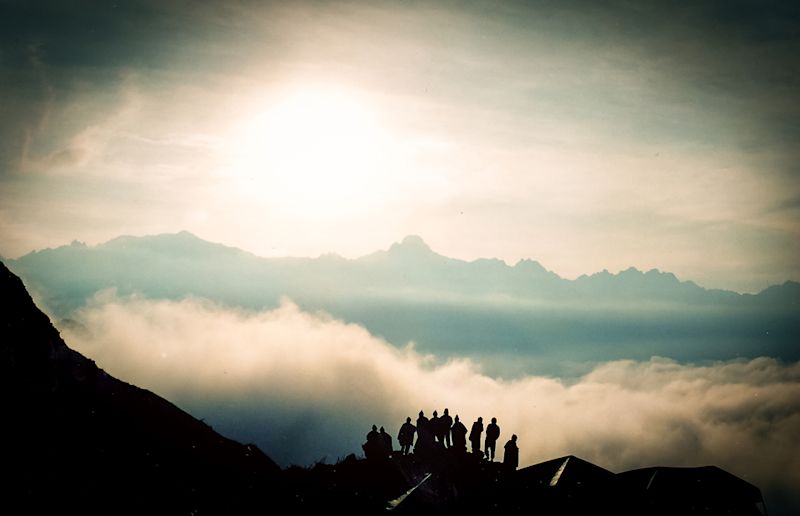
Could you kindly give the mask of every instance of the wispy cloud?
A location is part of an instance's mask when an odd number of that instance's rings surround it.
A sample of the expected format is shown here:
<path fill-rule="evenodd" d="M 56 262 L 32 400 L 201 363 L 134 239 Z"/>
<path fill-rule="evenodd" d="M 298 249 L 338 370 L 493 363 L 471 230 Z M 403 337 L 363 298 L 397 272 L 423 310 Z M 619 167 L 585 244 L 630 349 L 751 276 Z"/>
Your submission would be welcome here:
<path fill-rule="evenodd" d="M 45 89 L 48 93 L 43 101 L 42 112 L 36 125 L 26 131 L 20 157 L 12 171 L 24 174 L 49 175 L 79 175 L 107 173 L 110 161 L 108 147 L 118 137 L 120 129 L 134 119 L 141 105 L 141 99 L 135 84 L 135 75 L 123 74 L 117 89 L 111 97 L 100 100 L 93 98 L 97 91 L 73 94 L 68 101 L 55 105 L 53 101 L 53 88 L 48 85 Z M 77 117 L 81 122 L 75 123 Z"/>
<path fill-rule="evenodd" d="M 800 364 L 782 364 L 768 358 L 695 366 L 654 358 L 647 362 L 619 361 L 602 364 L 569 385 L 555 378 L 529 376 L 509 381 L 484 375 L 473 361 L 454 360 L 442 365 L 415 351 L 412 345 L 399 349 L 374 336 L 361 327 L 336 320 L 322 313 L 305 313 L 287 300 L 278 310 L 257 313 L 228 310 L 202 300 L 171 302 L 118 297 L 106 291 L 62 330 L 68 344 L 83 352 L 112 374 L 166 396 L 231 437 L 255 442 L 281 463 L 309 463 L 326 456 L 330 460 L 357 451 L 370 424 L 384 425 L 393 434 L 405 417 L 446 407 L 470 424 L 478 416 L 497 417 L 505 440 L 514 432 L 519 435 L 523 465 L 566 454 L 575 454 L 614 470 L 655 465 L 718 465 L 763 487 L 769 493 L 791 493 L 800 488 L 800 453 L 794 443 L 800 429 Z"/>

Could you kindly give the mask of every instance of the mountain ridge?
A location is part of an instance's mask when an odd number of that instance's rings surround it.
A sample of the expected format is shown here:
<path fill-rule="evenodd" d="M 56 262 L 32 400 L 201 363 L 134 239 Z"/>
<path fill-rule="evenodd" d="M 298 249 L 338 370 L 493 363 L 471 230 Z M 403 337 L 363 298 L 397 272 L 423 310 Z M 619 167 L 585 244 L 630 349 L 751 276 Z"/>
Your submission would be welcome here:
<path fill-rule="evenodd" d="M 469 262 L 436 254 L 421 238 L 412 236 L 383 250 L 353 260 L 328 254 L 313 258 L 268 258 L 207 241 L 186 232 L 145 237 L 129 237 L 96 246 L 73 245 L 35 252 L 9 262 L 8 266 L 24 279 L 48 313 L 57 320 L 70 318 L 100 291 L 112 289 L 120 300 L 135 295 L 148 299 L 180 300 L 190 296 L 208 299 L 224 307 L 261 311 L 277 308 L 286 298 L 309 312 L 322 311 L 344 321 L 358 324 L 399 347 L 413 341 L 418 349 L 446 358 L 465 356 L 493 365 L 492 374 L 507 376 L 510 370 L 524 374 L 580 374 L 599 360 L 632 359 L 646 360 L 655 355 L 686 362 L 770 356 L 787 360 L 800 360 L 800 284 L 789 281 L 752 295 L 704 288 L 667 272 L 629 268 L 616 274 L 605 271 L 571 280 L 560 277 L 533 260 L 523 260 L 512 266 L 498 259 L 480 259 Z"/>
<path fill-rule="evenodd" d="M 773 290 L 777 287 L 796 285 L 800 286 L 800 282 L 789 280 L 776 284 L 767 286 L 757 293 L 743 293 L 728 289 L 714 288 L 707 288 L 691 280 L 682 280 L 673 273 L 654 268 L 645 271 L 634 266 L 630 266 L 615 273 L 606 269 L 590 273 L 584 273 L 573 279 L 565 278 L 546 268 L 537 260 L 530 258 L 522 258 L 512 265 L 499 258 L 484 257 L 468 260 L 449 257 L 436 252 L 418 235 L 408 235 L 399 241 L 392 243 L 386 250 L 378 250 L 359 257 L 350 259 L 333 252 L 323 253 L 316 257 L 300 257 L 294 256 L 264 257 L 240 248 L 206 240 L 186 230 L 177 232 L 138 236 L 130 235 L 121 235 L 102 243 L 90 246 L 74 240 L 71 244 L 34 250 L 15 259 L 7 260 L 13 263 L 23 262 L 37 256 L 45 255 L 70 249 L 77 250 L 119 250 L 127 248 L 134 248 L 156 250 L 182 250 L 186 252 L 208 251 L 212 249 L 215 253 L 245 256 L 252 259 L 270 261 L 316 261 L 329 260 L 352 263 L 367 262 L 378 259 L 401 260 L 411 260 L 418 262 L 456 263 L 470 265 L 487 264 L 508 270 L 521 269 L 558 280 L 572 283 L 600 281 L 608 277 L 620 279 L 624 278 L 643 277 L 649 280 L 657 279 L 665 283 L 669 282 L 699 289 L 708 292 L 732 294 L 740 296 L 757 296 L 767 290 Z"/>

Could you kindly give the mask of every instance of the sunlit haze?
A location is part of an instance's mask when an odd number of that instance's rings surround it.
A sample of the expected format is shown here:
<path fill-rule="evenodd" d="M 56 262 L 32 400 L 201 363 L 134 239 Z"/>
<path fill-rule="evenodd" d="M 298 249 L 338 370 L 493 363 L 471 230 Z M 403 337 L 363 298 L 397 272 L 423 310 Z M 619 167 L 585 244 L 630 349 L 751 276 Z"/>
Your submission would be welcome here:
<path fill-rule="evenodd" d="M 706 286 L 756 292 L 772 284 L 800 278 L 797 161 L 796 19 L 777 8 L 732 8 L 713 2 L 671 7 L 654 4 L 597 6 L 590 2 L 474 4 L 424 3 L 205 3 L 186 8 L 175 2 L 92 5 L 70 8 L 57 3 L 40 9 L 14 4 L 4 6 L 2 167 L 0 171 L 0 254 L 9 257 L 78 240 L 95 245 L 122 234 L 143 235 L 188 230 L 204 238 L 265 255 L 314 256 L 331 251 L 351 258 L 383 248 L 407 234 L 419 234 L 442 254 L 464 259 L 495 256 L 510 263 L 532 257 L 564 277 L 630 267 L 667 270 Z"/>
<path fill-rule="evenodd" d="M 230 168 L 239 190 L 233 193 L 254 200 L 270 199 L 276 210 L 288 218 L 299 218 L 317 223 L 354 216 L 367 216 L 370 212 L 381 209 L 381 200 L 392 193 L 389 171 L 382 171 L 379 157 L 393 155 L 390 141 L 375 116 L 376 110 L 367 104 L 365 96 L 331 85 L 308 85 L 300 84 L 262 100 L 254 106 L 254 114 L 245 118 L 239 127 L 234 128 L 226 148 L 231 151 Z"/>

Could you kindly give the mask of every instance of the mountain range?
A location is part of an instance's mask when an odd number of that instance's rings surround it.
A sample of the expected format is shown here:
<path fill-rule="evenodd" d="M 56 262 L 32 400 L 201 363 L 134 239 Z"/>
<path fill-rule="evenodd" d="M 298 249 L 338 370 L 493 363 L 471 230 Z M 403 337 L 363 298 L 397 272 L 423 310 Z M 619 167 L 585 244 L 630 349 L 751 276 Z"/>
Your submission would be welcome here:
<path fill-rule="evenodd" d="M 257 310 L 274 308 L 287 298 L 306 310 L 323 311 L 357 324 L 401 347 L 412 340 L 420 350 L 442 357 L 469 356 L 481 361 L 491 373 L 510 375 L 528 373 L 566 374 L 579 372 L 595 361 L 619 358 L 646 359 L 655 355 L 686 361 L 717 360 L 767 355 L 793 361 L 800 357 L 800 284 L 788 281 L 753 295 L 705 288 L 667 272 L 630 269 L 614 274 L 604 271 L 568 281 L 532 260 L 522 260 L 512 266 L 498 259 L 458 260 L 437 254 L 418 236 L 409 236 L 389 248 L 353 260 L 330 254 L 314 258 L 264 258 L 182 232 L 142 237 L 123 236 L 93 247 L 79 243 L 33 252 L 7 264 L 28 283 L 48 312 L 58 320 L 69 318 L 99 291 L 113 288 L 118 296 L 138 295 L 154 299 L 179 299 L 189 296 L 204 297 L 222 305 Z"/>

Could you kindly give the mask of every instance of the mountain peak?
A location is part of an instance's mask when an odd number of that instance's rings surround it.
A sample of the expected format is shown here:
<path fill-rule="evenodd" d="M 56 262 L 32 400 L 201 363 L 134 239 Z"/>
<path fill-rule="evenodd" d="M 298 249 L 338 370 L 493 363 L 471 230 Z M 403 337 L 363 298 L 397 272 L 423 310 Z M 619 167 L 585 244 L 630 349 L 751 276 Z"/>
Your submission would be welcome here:
<path fill-rule="evenodd" d="M 211 256 L 207 253 L 213 253 L 214 260 L 221 254 L 237 254 L 244 253 L 240 249 L 205 240 L 188 231 L 184 230 L 174 233 L 168 233 L 140 236 L 121 236 L 108 241 L 99 247 L 120 252 L 129 252 L 133 251 L 158 253 L 167 256 Z"/>
<path fill-rule="evenodd" d="M 389 250 L 390 254 L 415 255 L 421 255 L 434 254 L 431 249 L 419 235 L 408 235 L 401 242 L 393 244 Z"/>
<path fill-rule="evenodd" d="M 187 230 L 183 230 L 173 233 L 161 233 L 145 235 L 121 235 L 110 240 L 106 244 L 114 242 L 146 241 L 159 240 L 202 240 L 199 237 Z"/>

